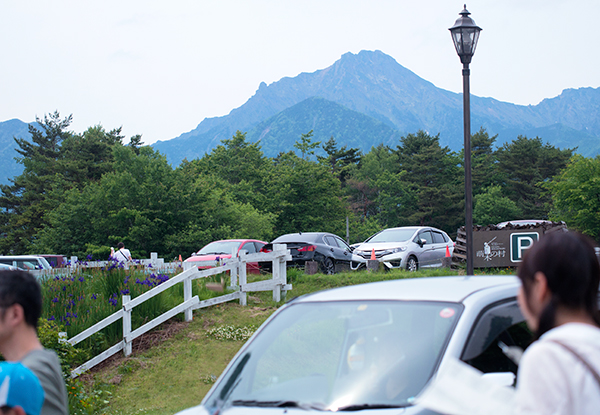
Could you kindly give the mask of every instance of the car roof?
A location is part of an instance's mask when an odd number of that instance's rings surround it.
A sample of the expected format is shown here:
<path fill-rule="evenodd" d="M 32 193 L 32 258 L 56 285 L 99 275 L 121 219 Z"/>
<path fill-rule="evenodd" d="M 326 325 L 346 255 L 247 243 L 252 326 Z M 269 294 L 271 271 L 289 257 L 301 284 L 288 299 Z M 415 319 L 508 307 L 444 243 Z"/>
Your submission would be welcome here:
<path fill-rule="evenodd" d="M 226 239 L 224 240 L 219 240 L 210 242 L 210 243 L 219 242 L 240 242 L 249 241 L 265 243 L 266 242 L 254 239 Z M 207 243 L 206 245 L 208 245 Z"/>
<path fill-rule="evenodd" d="M 388 228 L 384 229 L 378 233 L 389 231 L 403 229 L 411 230 L 415 231 L 420 230 L 427 230 L 431 229 L 443 232 L 445 233 L 443 230 L 436 228 L 432 226 L 403 226 L 405 227 L 400 227 Z"/>
<path fill-rule="evenodd" d="M 42 258 L 42 256 L 40 255 L 0 255 L 0 259 L 18 259 L 37 258 Z"/>
<path fill-rule="evenodd" d="M 300 232 L 298 233 L 285 234 L 273 239 L 272 243 L 276 241 L 283 241 L 306 240 L 314 240 L 321 236 L 331 235 L 332 236 L 337 236 L 327 232 Z"/>
<path fill-rule="evenodd" d="M 435 301 L 460 303 L 473 294 L 484 291 L 502 290 L 509 287 L 516 288 L 520 286 L 520 280 L 515 276 L 449 276 L 447 277 L 433 277 L 413 278 L 369 283 L 343 287 L 318 292 L 301 297 L 295 300 L 301 302 L 309 302 L 379 300 Z"/>

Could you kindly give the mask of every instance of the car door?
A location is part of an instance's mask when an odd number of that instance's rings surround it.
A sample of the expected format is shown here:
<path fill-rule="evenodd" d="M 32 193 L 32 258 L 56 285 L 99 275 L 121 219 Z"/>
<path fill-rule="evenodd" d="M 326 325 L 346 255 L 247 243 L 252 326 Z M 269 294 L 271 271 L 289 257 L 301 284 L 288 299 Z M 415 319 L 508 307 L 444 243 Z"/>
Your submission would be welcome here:
<path fill-rule="evenodd" d="M 429 229 L 423 230 L 418 233 L 415 242 L 422 241 L 426 241 L 418 248 L 419 252 L 418 259 L 420 268 L 425 268 L 435 266 L 435 247 L 433 243 L 433 236 Z"/>
<path fill-rule="evenodd" d="M 335 263 L 336 271 L 342 270 L 346 267 L 349 267 L 351 256 L 346 250 L 341 248 L 336 239 L 335 235 L 324 235 L 323 239 L 327 246 L 327 250 L 329 255 L 333 258 Z"/>
<path fill-rule="evenodd" d="M 336 236 L 334 238 L 337 243 L 339 247 L 343 252 L 343 264 L 348 267 L 349 270 L 351 264 L 352 258 L 352 251 L 349 245 L 342 239 Z"/>
<path fill-rule="evenodd" d="M 257 252 L 257 248 L 254 242 L 252 241 L 247 241 L 241 246 L 240 250 L 244 250 L 249 254 L 253 254 Z M 259 264 L 258 262 L 247 262 L 246 266 L 247 270 L 247 273 L 258 274 L 260 273 Z"/>
<path fill-rule="evenodd" d="M 492 305 L 483 310 L 476 320 L 461 356 L 462 360 L 484 373 L 508 372 L 517 373 L 517 363 L 503 353 L 502 346 L 516 346 L 523 350 L 532 342 L 533 337 L 526 324 L 518 306 L 516 298 L 512 298 Z"/>
<path fill-rule="evenodd" d="M 434 261 L 431 266 L 441 267 L 444 258 L 446 253 L 446 248 L 449 244 L 449 240 L 447 240 L 442 232 L 431 228 L 431 232 L 433 239 L 433 250 L 432 258 Z"/>

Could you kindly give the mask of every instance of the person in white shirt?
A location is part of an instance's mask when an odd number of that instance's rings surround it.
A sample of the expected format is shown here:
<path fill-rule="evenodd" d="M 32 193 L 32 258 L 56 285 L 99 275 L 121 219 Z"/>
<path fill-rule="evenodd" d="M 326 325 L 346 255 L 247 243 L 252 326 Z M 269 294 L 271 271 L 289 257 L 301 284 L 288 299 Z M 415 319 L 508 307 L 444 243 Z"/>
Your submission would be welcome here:
<path fill-rule="evenodd" d="M 600 320 L 597 303 L 600 277 L 600 265 L 591 240 L 574 232 L 553 232 L 544 236 L 528 250 L 517 273 L 523 283 L 518 296 L 519 305 L 529 327 L 535 334 L 536 341 L 525 351 L 518 370 L 515 414 L 532 415 L 591 415 L 600 413 Z"/>
<path fill-rule="evenodd" d="M 130 251 L 124 247 L 124 243 L 123 242 L 119 242 L 117 246 L 118 250 L 112 253 L 111 252 L 111 257 L 115 260 L 119 262 L 123 262 L 132 261 L 132 259 Z"/>

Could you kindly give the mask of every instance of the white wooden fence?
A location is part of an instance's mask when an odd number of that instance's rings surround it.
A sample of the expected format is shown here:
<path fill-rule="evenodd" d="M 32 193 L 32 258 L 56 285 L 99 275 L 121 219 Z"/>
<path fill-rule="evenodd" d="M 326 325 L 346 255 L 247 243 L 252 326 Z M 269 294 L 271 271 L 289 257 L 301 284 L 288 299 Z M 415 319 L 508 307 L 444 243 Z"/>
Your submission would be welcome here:
<path fill-rule="evenodd" d="M 105 268 L 117 263 L 125 269 L 132 267 L 139 267 L 156 272 L 176 272 L 178 268 L 182 268 L 184 263 L 180 262 L 165 262 L 163 258 L 158 258 L 158 253 L 151 253 L 151 258 L 147 259 L 136 259 L 130 262 L 125 262 L 121 264 L 117 262 L 108 260 L 98 261 L 79 261 L 78 256 L 72 256 L 69 261 L 66 267 L 47 269 L 28 270 L 31 274 L 39 278 L 58 275 L 62 276 L 71 274 L 85 268 Z"/>
<path fill-rule="evenodd" d="M 291 256 L 285 245 L 275 244 L 271 253 L 263 253 L 247 254 L 243 252 L 236 258 L 226 259 L 218 266 L 200 271 L 194 264 L 186 263 L 186 270 L 132 300 L 128 294 L 122 297 L 122 308 L 84 331 L 67 340 L 70 344 L 75 345 L 118 320 L 122 320 L 123 328 L 123 340 L 71 371 L 73 378 L 103 361 L 123 349 L 125 356 L 131 355 L 133 340 L 176 315 L 183 312 L 185 321 L 191 321 L 193 317 L 193 310 L 238 299 L 241 305 L 247 305 L 247 293 L 259 291 L 273 291 L 273 300 L 279 302 L 286 291 L 292 289 L 291 285 L 287 284 L 286 261 L 291 260 Z M 179 283 L 183 283 L 184 298 L 182 303 L 133 331 L 131 325 L 131 315 L 133 308 L 173 286 Z M 192 280 L 202 278 L 222 273 L 230 270 L 232 293 L 202 301 L 196 296 L 192 297 Z M 272 262 L 272 279 L 247 283 L 246 262 Z"/>

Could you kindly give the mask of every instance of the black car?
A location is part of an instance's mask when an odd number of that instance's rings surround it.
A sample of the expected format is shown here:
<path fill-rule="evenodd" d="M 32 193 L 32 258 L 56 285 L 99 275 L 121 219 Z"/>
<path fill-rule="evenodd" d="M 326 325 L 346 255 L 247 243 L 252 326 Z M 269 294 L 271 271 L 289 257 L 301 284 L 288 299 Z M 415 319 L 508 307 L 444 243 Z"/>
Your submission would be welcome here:
<path fill-rule="evenodd" d="M 353 255 L 349 246 L 343 239 L 336 235 L 330 233 L 320 232 L 301 232 L 290 234 L 282 235 L 263 247 L 260 252 L 268 252 L 272 251 L 273 244 L 286 244 L 292 256 L 292 260 L 287 262 L 287 267 L 304 267 L 307 261 L 317 261 L 322 272 L 326 274 L 333 274 L 338 271 L 343 270 L 349 270 L 354 260 L 357 263 L 366 261 L 363 258 Z M 271 272 L 272 262 L 260 262 L 261 271 L 267 272 Z M 357 267 L 355 263 L 354 268 Z"/>

